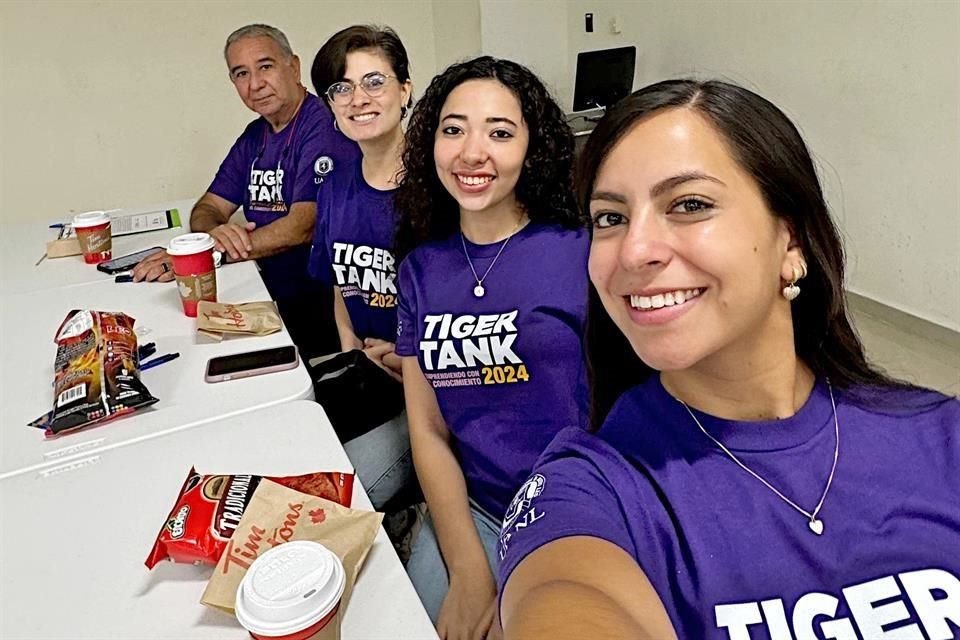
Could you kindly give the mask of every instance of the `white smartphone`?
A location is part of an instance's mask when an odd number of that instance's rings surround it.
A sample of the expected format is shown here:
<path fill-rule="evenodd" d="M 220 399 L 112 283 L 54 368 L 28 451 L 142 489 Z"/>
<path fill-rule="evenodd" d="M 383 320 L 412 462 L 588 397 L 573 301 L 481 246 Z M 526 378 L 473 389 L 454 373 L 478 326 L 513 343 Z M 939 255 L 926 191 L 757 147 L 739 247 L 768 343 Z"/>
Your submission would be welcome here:
<path fill-rule="evenodd" d="M 295 346 L 286 346 L 211 358 L 208 362 L 205 376 L 205 380 L 210 383 L 226 381 L 292 369 L 298 367 L 299 359 Z"/>

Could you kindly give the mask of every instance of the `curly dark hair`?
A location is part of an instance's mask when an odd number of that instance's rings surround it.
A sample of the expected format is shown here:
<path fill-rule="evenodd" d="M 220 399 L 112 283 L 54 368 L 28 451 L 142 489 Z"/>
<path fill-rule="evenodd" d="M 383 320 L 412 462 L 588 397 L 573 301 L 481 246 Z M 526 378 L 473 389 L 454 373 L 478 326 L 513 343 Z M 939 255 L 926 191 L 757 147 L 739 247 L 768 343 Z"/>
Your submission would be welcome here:
<path fill-rule="evenodd" d="M 452 65 L 434 78 L 413 111 L 406 135 L 406 144 L 403 156 L 404 174 L 394 200 L 399 219 L 395 248 L 398 261 L 422 243 L 447 237 L 459 229 L 459 208 L 455 200 L 441 184 L 436 171 L 433 149 L 441 111 L 450 93 L 463 82 L 476 79 L 495 79 L 509 89 L 518 99 L 530 138 L 524 165 L 515 190 L 518 203 L 531 221 L 554 223 L 571 228 L 584 225 L 586 220 L 578 214 L 572 190 L 574 140 L 562 110 L 539 78 L 527 68 L 512 61 L 485 56 Z"/>

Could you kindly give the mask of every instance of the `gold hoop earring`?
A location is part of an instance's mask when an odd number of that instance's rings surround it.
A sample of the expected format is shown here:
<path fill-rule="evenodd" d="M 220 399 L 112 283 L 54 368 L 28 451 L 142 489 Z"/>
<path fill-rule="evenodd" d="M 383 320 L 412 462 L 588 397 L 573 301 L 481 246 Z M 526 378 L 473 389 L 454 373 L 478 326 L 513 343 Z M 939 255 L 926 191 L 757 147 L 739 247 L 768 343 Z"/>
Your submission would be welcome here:
<path fill-rule="evenodd" d="M 783 288 L 781 292 L 784 298 L 789 301 L 795 300 L 799 296 L 801 289 L 796 283 L 807 275 L 807 268 L 805 263 L 801 261 L 799 265 L 795 265 L 792 269 L 792 280 Z"/>

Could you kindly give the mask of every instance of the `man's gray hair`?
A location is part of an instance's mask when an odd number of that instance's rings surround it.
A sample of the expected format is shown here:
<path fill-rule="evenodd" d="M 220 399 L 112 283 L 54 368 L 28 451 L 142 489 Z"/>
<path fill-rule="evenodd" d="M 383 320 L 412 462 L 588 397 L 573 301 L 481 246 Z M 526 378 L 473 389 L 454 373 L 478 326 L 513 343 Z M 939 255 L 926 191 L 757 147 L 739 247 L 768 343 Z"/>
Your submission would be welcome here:
<path fill-rule="evenodd" d="M 224 49 L 224 57 L 227 58 L 227 52 L 230 46 L 237 41 L 245 38 L 266 37 L 270 38 L 278 45 L 287 60 L 294 55 L 288 40 L 284 33 L 275 27 L 263 24 L 251 24 L 242 27 L 236 30 L 228 36 Z"/>

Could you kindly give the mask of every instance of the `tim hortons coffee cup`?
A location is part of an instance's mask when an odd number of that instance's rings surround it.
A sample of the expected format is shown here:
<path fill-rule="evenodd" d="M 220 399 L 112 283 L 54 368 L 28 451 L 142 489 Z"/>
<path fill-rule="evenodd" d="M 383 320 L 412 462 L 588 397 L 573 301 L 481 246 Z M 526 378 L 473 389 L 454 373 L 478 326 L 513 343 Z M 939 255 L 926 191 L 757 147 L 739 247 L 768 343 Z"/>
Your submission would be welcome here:
<path fill-rule="evenodd" d="M 176 279 L 185 315 L 192 317 L 197 317 L 197 305 L 200 300 L 215 302 L 217 298 L 216 274 L 213 253 L 215 242 L 208 233 L 191 233 L 172 238 L 166 251 L 172 257 L 174 274 Z"/>
<path fill-rule="evenodd" d="M 254 561 L 243 578 L 237 590 L 235 609 L 237 619 L 255 640 L 340 640 L 340 604 L 346 581 L 345 570 L 339 558 L 322 544 L 310 541 L 300 540 L 279 545 L 265 552 Z"/>
<path fill-rule="evenodd" d="M 84 260 L 88 264 L 95 264 L 112 259 L 111 219 L 108 214 L 102 211 L 92 211 L 75 215 L 72 221 L 72 225 L 80 244 Z"/>

